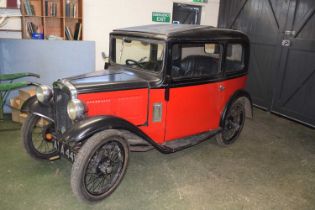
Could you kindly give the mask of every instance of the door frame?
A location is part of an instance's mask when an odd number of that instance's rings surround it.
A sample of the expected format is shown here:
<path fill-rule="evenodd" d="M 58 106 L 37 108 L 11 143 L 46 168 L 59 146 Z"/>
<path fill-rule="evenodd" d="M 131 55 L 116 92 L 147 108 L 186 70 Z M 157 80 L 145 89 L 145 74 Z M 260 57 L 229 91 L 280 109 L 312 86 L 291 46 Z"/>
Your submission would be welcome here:
<path fill-rule="evenodd" d="M 199 8 L 199 13 L 197 19 L 197 21 L 195 18 L 195 23 L 193 23 L 199 25 L 201 24 L 202 10 L 203 12 L 202 7 L 202 5 L 190 4 L 187 2 L 188 3 L 173 2 L 172 17 L 172 23 L 174 23 L 174 17 L 176 5 L 183 5 L 189 7 L 195 7 Z M 178 24 L 184 24 L 182 23 L 175 23 Z"/>

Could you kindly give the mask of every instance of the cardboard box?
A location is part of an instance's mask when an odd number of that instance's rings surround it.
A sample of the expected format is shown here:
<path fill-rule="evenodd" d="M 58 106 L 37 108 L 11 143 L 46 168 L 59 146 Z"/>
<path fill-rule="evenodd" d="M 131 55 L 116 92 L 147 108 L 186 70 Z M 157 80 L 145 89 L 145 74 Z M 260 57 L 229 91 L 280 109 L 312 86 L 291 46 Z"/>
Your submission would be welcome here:
<path fill-rule="evenodd" d="M 20 111 L 16 109 L 13 109 L 12 107 L 12 113 L 11 111 L 12 115 L 12 118 L 11 118 L 13 122 L 17 122 L 20 123 Z"/>
<path fill-rule="evenodd" d="M 19 90 L 19 96 L 18 96 L 21 100 L 21 101 L 25 102 L 27 99 L 35 95 L 36 93 L 36 89 L 32 88 L 33 89 L 23 89 Z"/>
<path fill-rule="evenodd" d="M 20 110 L 23 103 L 22 102 L 20 98 L 19 97 L 18 95 L 17 97 L 13 98 L 10 99 L 10 107 L 14 109 Z"/>
<path fill-rule="evenodd" d="M 10 104 L 11 108 L 20 109 L 21 109 L 22 106 L 25 101 L 29 98 L 35 95 L 35 89 L 30 89 L 28 90 L 19 90 L 19 95 L 17 97 L 13 98 L 10 99 Z"/>
<path fill-rule="evenodd" d="M 37 126 L 42 127 L 46 126 L 50 123 L 48 121 L 42 118 L 41 118 L 39 122 L 38 121 Z"/>
<path fill-rule="evenodd" d="M 22 125 L 24 123 L 28 115 L 24 113 L 20 113 L 19 116 L 19 121 Z"/>
<path fill-rule="evenodd" d="M 10 99 L 10 103 L 12 118 L 11 118 L 13 122 L 17 122 L 20 123 L 20 113 L 21 115 L 20 111 L 21 105 L 22 107 L 21 100 L 17 97 Z"/>
<path fill-rule="evenodd" d="M 16 122 L 18 122 L 22 124 L 24 123 L 28 115 L 29 114 L 24 113 L 20 113 L 18 110 L 18 118 Z M 37 126 L 39 127 L 43 127 L 47 125 L 48 125 L 48 124 L 47 120 L 46 120 L 42 118 L 38 121 Z M 13 112 L 12 115 L 13 117 Z"/>
<path fill-rule="evenodd" d="M 23 124 L 25 121 L 28 115 L 26 113 L 22 113 L 18 110 L 14 109 L 12 109 L 12 121 L 15 122 Z M 43 127 L 48 125 L 49 124 L 48 121 L 42 118 L 38 121 L 37 126 L 39 127 Z"/>
<path fill-rule="evenodd" d="M 19 112 L 24 102 L 30 97 L 35 95 L 35 89 L 29 89 L 27 90 L 19 90 L 19 95 L 16 97 L 10 99 L 10 106 L 12 110 L 12 121 L 20 123 L 24 123 L 27 117 L 27 114 Z M 41 120 L 38 124 L 41 126 L 45 125 L 44 124 L 43 120 Z"/>

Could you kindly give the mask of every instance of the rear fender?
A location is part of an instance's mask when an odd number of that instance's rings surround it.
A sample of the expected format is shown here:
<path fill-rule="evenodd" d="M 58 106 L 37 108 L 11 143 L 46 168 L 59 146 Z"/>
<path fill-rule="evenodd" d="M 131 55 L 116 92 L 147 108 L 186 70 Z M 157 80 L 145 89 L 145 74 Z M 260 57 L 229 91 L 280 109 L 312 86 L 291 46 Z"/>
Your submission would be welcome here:
<path fill-rule="evenodd" d="M 42 117 L 52 122 L 54 122 L 53 117 L 53 102 L 49 102 L 48 104 L 43 104 L 37 100 L 36 96 L 32 96 L 24 102 L 21 108 L 21 112 L 24 113 L 37 115 Z"/>
<path fill-rule="evenodd" d="M 245 112 L 246 117 L 252 119 L 253 117 L 253 109 L 252 100 L 248 92 L 244 90 L 238 90 L 232 95 L 227 104 L 221 116 L 220 124 L 220 128 L 224 126 L 224 122 L 227 112 L 232 105 L 235 101 L 239 100 L 244 104 Z"/>

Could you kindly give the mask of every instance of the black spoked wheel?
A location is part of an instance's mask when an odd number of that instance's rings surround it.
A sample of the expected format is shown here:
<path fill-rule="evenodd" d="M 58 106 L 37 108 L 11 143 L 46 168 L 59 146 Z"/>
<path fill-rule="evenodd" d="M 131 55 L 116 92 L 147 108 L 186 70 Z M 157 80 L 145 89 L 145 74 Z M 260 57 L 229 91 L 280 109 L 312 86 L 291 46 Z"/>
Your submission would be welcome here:
<path fill-rule="evenodd" d="M 21 134 L 24 147 L 27 152 L 32 158 L 39 159 L 48 159 L 58 154 L 56 150 L 53 145 L 54 137 L 53 139 L 54 126 L 52 123 L 41 117 L 33 114 L 29 114 L 24 123 L 21 130 Z"/>
<path fill-rule="evenodd" d="M 121 144 L 116 141 L 109 141 L 97 150 L 92 158 L 89 162 L 84 179 L 85 186 L 88 192 L 93 195 L 100 195 L 106 192 L 111 187 L 111 183 L 115 183 L 121 174 L 124 163 L 124 154 L 123 149 Z"/>
<path fill-rule="evenodd" d="M 93 202 L 101 200 L 108 196 L 117 188 L 125 173 L 128 163 L 129 148 L 126 140 L 122 138 L 120 132 L 116 130 L 108 130 L 99 133 L 89 138 L 79 151 L 78 155 L 76 156 L 71 175 L 71 184 L 73 192 L 80 200 Z"/>
<path fill-rule="evenodd" d="M 224 146 L 229 145 L 235 142 L 239 136 L 243 127 L 245 120 L 245 111 L 243 103 L 236 101 L 231 106 L 227 112 L 223 125 L 222 132 L 217 135 L 216 137 L 218 144 L 222 145 Z"/>

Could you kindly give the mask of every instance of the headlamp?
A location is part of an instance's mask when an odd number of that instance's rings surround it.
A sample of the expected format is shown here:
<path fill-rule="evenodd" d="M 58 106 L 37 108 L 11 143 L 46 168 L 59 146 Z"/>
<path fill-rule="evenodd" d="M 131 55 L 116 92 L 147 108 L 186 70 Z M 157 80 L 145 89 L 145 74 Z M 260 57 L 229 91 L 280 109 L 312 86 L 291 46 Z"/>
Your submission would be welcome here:
<path fill-rule="evenodd" d="M 67 112 L 71 120 L 75 120 L 81 118 L 84 114 L 85 110 L 85 106 L 84 105 L 79 99 L 73 99 L 70 101 L 69 102 L 67 106 Z"/>
<path fill-rule="evenodd" d="M 39 102 L 40 101 L 42 103 L 48 103 L 51 98 L 53 95 L 53 91 L 50 87 L 45 85 L 40 85 L 42 86 L 37 87 L 36 92 L 36 96 Z"/>

